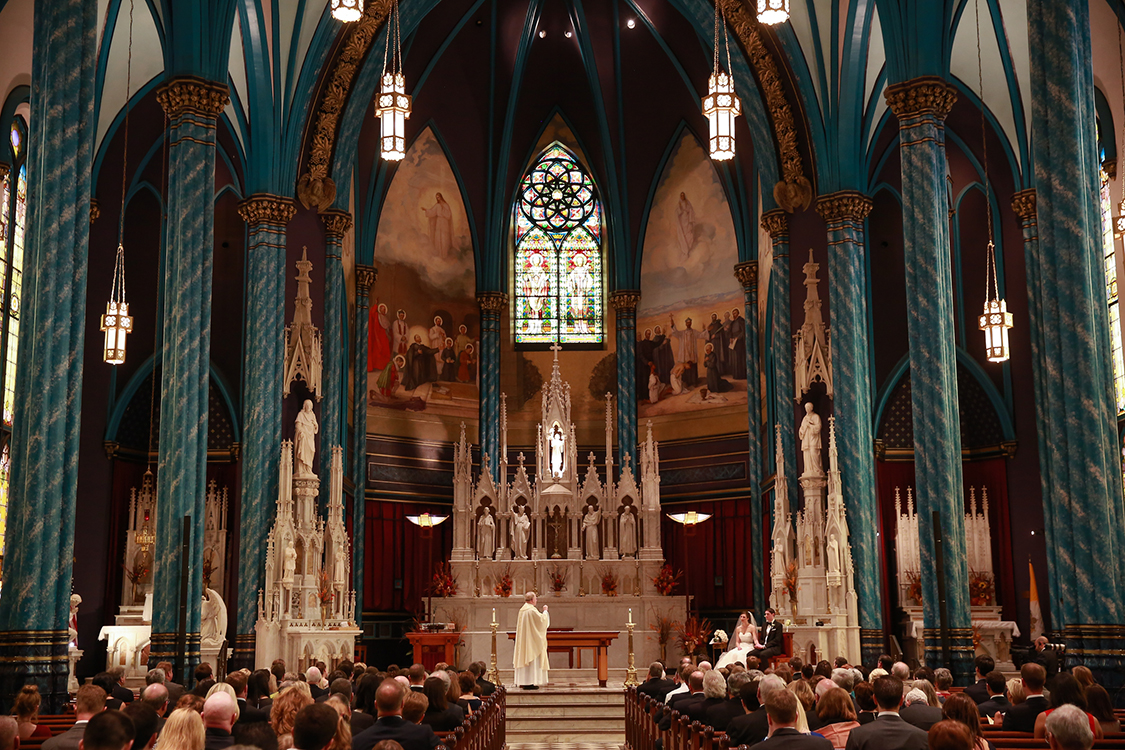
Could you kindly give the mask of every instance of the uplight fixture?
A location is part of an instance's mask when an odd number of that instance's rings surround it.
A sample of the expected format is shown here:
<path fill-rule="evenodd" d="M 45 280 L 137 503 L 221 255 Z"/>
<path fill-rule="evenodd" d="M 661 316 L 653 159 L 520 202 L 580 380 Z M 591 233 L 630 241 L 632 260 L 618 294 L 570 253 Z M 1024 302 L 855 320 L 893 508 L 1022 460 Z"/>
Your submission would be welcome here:
<path fill-rule="evenodd" d="M 758 0 L 757 5 L 757 18 L 760 23 L 767 25 L 775 25 L 788 21 L 790 16 L 789 9 L 790 4 L 788 0 Z"/>
<path fill-rule="evenodd" d="M 331 0 L 331 14 L 333 18 L 339 21 L 348 23 L 358 21 L 362 17 L 364 5 L 362 0 Z"/>

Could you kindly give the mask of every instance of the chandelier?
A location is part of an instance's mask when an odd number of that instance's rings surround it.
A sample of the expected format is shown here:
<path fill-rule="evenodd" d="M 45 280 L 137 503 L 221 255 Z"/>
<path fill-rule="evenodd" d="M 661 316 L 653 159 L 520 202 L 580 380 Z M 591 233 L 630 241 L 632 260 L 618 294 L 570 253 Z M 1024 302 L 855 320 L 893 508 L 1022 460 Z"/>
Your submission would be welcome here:
<path fill-rule="evenodd" d="M 128 170 L 127 164 L 129 140 L 129 120 L 131 92 L 131 65 L 134 3 L 130 0 L 128 41 L 127 78 L 123 132 L 123 165 L 119 222 L 119 240 L 116 255 L 114 273 L 110 298 L 106 305 L 106 313 L 102 316 L 100 329 L 104 334 L 103 360 L 108 364 L 119 365 L 125 362 L 127 336 L 132 330 L 133 319 L 128 313 L 128 305 L 125 298 L 125 274 L 123 236 Z"/>
<path fill-rule="evenodd" d="M 999 294 L 993 233 L 993 221 L 989 191 L 990 187 L 987 151 L 987 138 L 985 118 L 983 90 L 983 71 L 981 57 L 979 0 L 975 0 L 974 4 L 977 22 L 976 34 L 978 65 L 979 102 L 981 113 L 982 152 L 984 171 L 985 212 L 987 217 L 988 235 L 986 263 L 986 292 L 983 311 L 978 320 L 978 327 L 985 335 L 986 356 L 989 361 L 998 363 L 1007 361 L 1010 355 L 1009 351 L 1008 332 L 1013 326 L 1013 315 L 1006 310 L 1006 302 Z"/>
<path fill-rule="evenodd" d="M 402 70 L 401 43 L 401 24 L 398 0 L 395 0 L 388 18 L 383 70 L 380 91 L 376 99 L 376 115 L 381 121 L 380 148 L 382 158 L 391 161 L 399 161 L 405 157 L 405 120 L 409 118 L 411 111 L 411 97 L 405 93 L 405 80 Z M 394 48 L 393 55 L 391 51 L 392 37 Z"/>
<path fill-rule="evenodd" d="M 331 13 L 332 17 L 339 21 L 346 22 L 352 22 L 357 21 L 362 17 L 364 5 L 363 0 L 331 0 Z"/>
<path fill-rule="evenodd" d="M 789 0 L 757 0 L 757 18 L 760 23 L 768 25 L 774 25 L 782 23 L 788 20 L 790 16 L 789 9 Z"/>
<path fill-rule="evenodd" d="M 713 62 L 713 71 L 709 79 L 707 95 L 702 98 L 702 113 L 707 117 L 709 125 L 709 149 L 711 158 L 718 161 L 730 160 L 735 155 L 735 118 L 741 113 L 741 103 L 735 92 L 731 70 L 729 48 L 725 18 L 725 13 L 722 19 L 723 41 L 726 49 L 727 65 L 725 72 L 721 70 L 719 61 L 720 43 L 719 37 L 720 19 L 720 0 L 715 1 L 715 15 Z"/>

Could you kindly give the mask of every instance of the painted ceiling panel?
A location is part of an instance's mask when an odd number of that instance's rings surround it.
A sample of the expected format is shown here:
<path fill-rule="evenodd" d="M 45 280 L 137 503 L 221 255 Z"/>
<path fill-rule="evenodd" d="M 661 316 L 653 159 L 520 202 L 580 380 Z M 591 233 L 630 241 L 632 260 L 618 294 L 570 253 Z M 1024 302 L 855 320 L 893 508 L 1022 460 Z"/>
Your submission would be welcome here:
<path fill-rule="evenodd" d="M 321 18 L 323 17 L 328 4 L 327 0 L 305 0 L 303 16 L 297 46 L 297 53 L 293 69 L 287 79 L 287 89 L 291 89 L 299 77 L 308 51 Z"/>
<path fill-rule="evenodd" d="M 1011 148 L 1019 161 L 1019 141 L 1008 82 L 1003 72 L 1003 67 L 994 26 L 985 1 L 980 6 L 980 18 L 981 58 L 986 74 L 983 81 L 985 103 L 1006 134 Z M 976 24 L 971 3 L 961 18 L 954 41 L 951 59 L 951 73 L 972 91 L 979 92 L 976 35 Z"/>
<path fill-rule="evenodd" d="M 1030 79 L 1030 63 L 1027 6 L 1026 0 L 1000 0 L 1003 17 L 1003 28 L 1007 41 L 1022 100 L 1025 127 L 1030 135 L 1031 112 Z M 1092 12 L 1096 3 L 1091 3 Z"/>
<path fill-rule="evenodd" d="M 300 11 L 309 0 L 276 0 L 278 15 L 278 25 L 280 38 L 277 53 L 279 57 L 282 74 L 282 91 L 288 91 L 291 85 L 290 81 L 289 60 L 290 50 L 293 43 L 293 35 L 294 25 Z"/>
<path fill-rule="evenodd" d="M 250 115 L 247 109 L 249 105 L 245 56 L 241 24 L 241 18 L 236 15 L 236 21 L 233 25 L 228 70 L 231 82 L 237 97 L 238 103 L 244 117 L 248 120 Z M 241 141 L 242 136 L 241 129 L 237 127 L 234 128 Z M 233 112 L 233 103 L 236 97 L 232 97 L 232 103 L 227 106 Z M 231 122 L 237 122 L 236 118 L 231 114 Z"/>
<path fill-rule="evenodd" d="M 828 86 L 832 85 L 832 73 L 837 55 L 832 46 L 833 19 L 832 12 L 834 0 L 812 0 L 811 5 L 815 6 L 816 19 L 820 40 L 820 55 L 826 69 L 824 73 Z M 829 101 L 834 100 L 836 92 L 830 92 Z"/>
<path fill-rule="evenodd" d="M 102 90 L 96 143 L 100 144 L 109 127 L 125 103 L 128 65 L 129 13 L 127 3 L 118 16 L 116 28 L 113 34 Z M 163 71 L 163 57 L 156 23 L 146 3 L 138 2 L 134 7 L 132 65 L 132 77 L 131 86 L 133 94 Z"/>
<path fill-rule="evenodd" d="M 886 56 L 880 19 L 876 6 L 872 4 L 872 17 L 868 43 L 865 88 L 865 109 L 874 105 L 876 108 L 871 131 L 868 135 L 868 142 L 873 135 L 875 126 L 882 114 L 885 104 L 881 90 L 876 91 L 875 87 L 886 60 Z M 877 101 L 872 97 L 878 97 Z"/>
<path fill-rule="evenodd" d="M 814 37 L 812 21 L 810 17 L 815 11 L 812 4 L 792 7 L 790 22 L 794 32 L 798 40 L 811 76 L 818 101 L 822 109 L 824 108 L 823 95 L 820 84 L 820 68 L 816 56 L 817 41 Z"/>
<path fill-rule="evenodd" d="M 100 49 L 102 39 L 104 35 L 104 31 L 106 22 L 106 18 L 110 4 L 110 0 L 98 0 L 98 17 L 97 40 L 98 48 Z"/>

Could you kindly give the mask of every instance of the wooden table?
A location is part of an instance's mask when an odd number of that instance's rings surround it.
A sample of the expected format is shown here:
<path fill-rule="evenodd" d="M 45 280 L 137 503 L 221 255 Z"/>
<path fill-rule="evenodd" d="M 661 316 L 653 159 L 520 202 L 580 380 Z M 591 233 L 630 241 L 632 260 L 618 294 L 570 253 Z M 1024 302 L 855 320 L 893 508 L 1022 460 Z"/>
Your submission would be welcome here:
<path fill-rule="evenodd" d="M 591 631 L 553 630 L 549 629 L 547 633 L 548 651 L 557 651 L 588 648 L 592 650 L 600 687 L 606 687 L 608 679 L 608 648 L 611 642 L 621 635 L 619 631 Z M 515 631 L 508 631 L 509 640 L 515 640 L 516 635 Z M 579 666 L 581 666 L 581 651 L 579 651 Z"/>
<path fill-rule="evenodd" d="M 456 666 L 456 649 L 461 639 L 461 632 L 407 632 L 406 637 L 413 646 L 413 656 L 414 662 L 424 665 L 427 671 L 433 671 L 437 663 L 442 662 Z"/>

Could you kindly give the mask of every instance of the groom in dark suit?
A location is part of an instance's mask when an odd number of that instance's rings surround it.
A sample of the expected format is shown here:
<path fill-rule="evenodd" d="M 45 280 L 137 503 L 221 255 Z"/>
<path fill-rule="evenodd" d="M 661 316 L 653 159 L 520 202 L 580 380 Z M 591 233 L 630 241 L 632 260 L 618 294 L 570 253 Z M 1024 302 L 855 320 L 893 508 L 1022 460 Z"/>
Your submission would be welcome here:
<path fill-rule="evenodd" d="M 782 629 L 779 623 L 775 623 L 776 611 L 772 608 L 766 608 L 764 618 L 766 623 L 761 640 L 761 647 L 753 650 L 752 656 L 757 657 L 764 668 L 770 658 L 782 654 L 783 650 L 782 639 Z"/>

